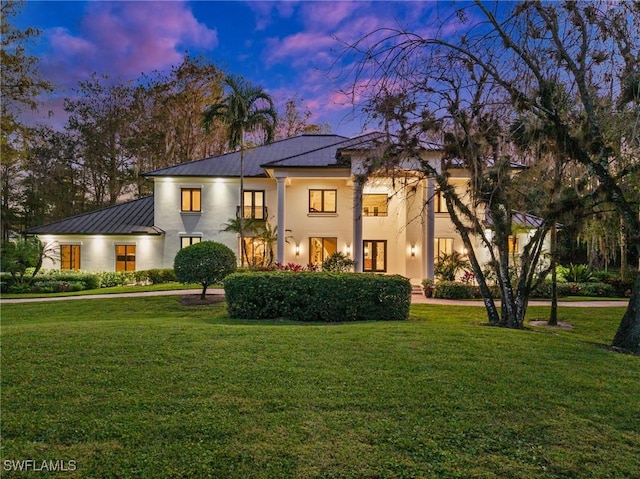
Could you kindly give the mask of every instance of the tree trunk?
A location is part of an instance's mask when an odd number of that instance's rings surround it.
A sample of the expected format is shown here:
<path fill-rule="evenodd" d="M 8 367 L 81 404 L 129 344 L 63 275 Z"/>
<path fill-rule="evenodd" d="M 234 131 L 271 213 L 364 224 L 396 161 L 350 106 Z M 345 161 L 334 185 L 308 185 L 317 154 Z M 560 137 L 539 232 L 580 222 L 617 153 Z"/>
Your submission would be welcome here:
<path fill-rule="evenodd" d="M 551 296 L 551 307 L 550 316 L 548 322 L 548 326 L 557 326 L 558 322 L 558 301 L 557 290 L 556 253 L 557 231 L 556 225 L 554 224 L 551 229 L 550 241 L 551 259 L 551 278 L 552 282 L 551 287 L 552 287 Z"/>
<path fill-rule="evenodd" d="M 246 248 L 244 238 L 244 134 L 242 134 L 242 143 L 240 147 L 240 155 L 241 153 L 240 162 L 240 209 L 239 224 L 240 246 L 241 267 L 244 267 L 245 263 Z"/>
<path fill-rule="evenodd" d="M 201 301 L 205 301 L 206 297 L 206 293 L 208 285 L 207 281 L 200 284 L 202 284 L 203 288 L 200 298 Z"/>
<path fill-rule="evenodd" d="M 640 355 L 640 271 L 636 277 L 627 309 L 623 317 L 612 343 L 613 348 L 614 347 Z M 640 255 L 640 244 L 636 244 L 636 248 Z"/>

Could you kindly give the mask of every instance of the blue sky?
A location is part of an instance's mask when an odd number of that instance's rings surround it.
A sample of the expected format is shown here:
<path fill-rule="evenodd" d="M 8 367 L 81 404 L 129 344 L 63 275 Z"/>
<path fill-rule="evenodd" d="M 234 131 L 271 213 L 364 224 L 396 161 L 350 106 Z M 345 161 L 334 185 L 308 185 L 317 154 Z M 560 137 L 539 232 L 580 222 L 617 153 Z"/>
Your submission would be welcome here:
<path fill-rule="evenodd" d="M 29 48 L 29 52 L 39 57 L 42 75 L 56 84 L 61 95 L 46 97 L 40 116 L 43 121 L 58 127 L 64 123 L 61 97 L 71 95 L 71 89 L 94 72 L 108 74 L 111 78 L 132 79 L 155 70 L 165 70 L 180 63 L 186 51 L 193 56 L 204 55 L 208 60 L 265 88 L 280 105 L 297 94 L 313 114 L 313 121 L 329 123 L 335 132 L 347 135 L 359 133 L 363 126 L 360 118 L 355 118 L 349 101 L 340 91 L 345 85 L 335 65 L 344 42 L 351 42 L 382 27 L 402 27 L 414 31 L 424 31 L 449 12 L 452 2 L 388 1 L 299 1 L 295 2 L 187 1 L 121 1 L 117 2 L 53 1 L 27 1 L 15 22 L 18 27 L 36 27 L 43 33 Z M 57 113 L 48 119 L 45 114 L 49 109 Z"/>

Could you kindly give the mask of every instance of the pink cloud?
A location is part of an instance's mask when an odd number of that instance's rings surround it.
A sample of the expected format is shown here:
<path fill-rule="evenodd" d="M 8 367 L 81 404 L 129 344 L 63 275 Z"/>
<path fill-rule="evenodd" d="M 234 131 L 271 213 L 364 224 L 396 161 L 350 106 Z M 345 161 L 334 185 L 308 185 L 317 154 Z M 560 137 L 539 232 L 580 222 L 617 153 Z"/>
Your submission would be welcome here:
<path fill-rule="evenodd" d="M 282 39 L 270 39 L 268 43 L 267 59 L 272 62 L 287 61 L 291 59 L 296 60 L 300 60 L 305 63 L 309 61 L 315 52 L 322 51 L 336 45 L 335 39 L 325 33 L 317 32 L 300 32 Z"/>
<path fill-rule="evenodd" d="M 93 2 L 89 4 L 77 37 L 65 30 L 57 28 L 44 32 L 50 43 L 51 53 L 42 60 L 43 71 L 50 73 L 53 80 L 64 85 L 74 85 L 80 79 L 86 78 L 87 72 L 97 71 L 115 77 L 131 78 L 155 69 L 162 69 L 180 62 L 187 46 L 210 48 L 217 46 L 217 32 L 198 22 L 183 2 Z"/>
<path fill-rule="evenodd" d="M 350 19 L 359 10 L 365 9 L 368 3 L 362 2 L 351 2 L 343 1 L 335 2 L 311 2 L 303 5 L 301 13 L 305 23 L 309 29 L 320 30 L 335 29 L 344 19 Z"/>

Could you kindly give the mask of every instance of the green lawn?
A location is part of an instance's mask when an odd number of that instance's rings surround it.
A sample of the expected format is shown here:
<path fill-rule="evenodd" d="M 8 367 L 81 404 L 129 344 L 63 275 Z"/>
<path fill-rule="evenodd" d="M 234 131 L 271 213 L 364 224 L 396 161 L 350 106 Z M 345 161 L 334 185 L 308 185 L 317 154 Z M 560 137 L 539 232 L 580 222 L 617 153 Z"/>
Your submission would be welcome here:
<path fill-rule="evenodd" d="M 572 331 L 539 329 L 516 331 L 486 327 L 483 308 L 413 305 L 411 321 L 400 322 L 305 324 L 230 320 L 223 305 L 184 308 L 176 296 L 7 305 L 2 305 L 2 477 L 182 478 L 640 478 L 640 358 L 607 351 L 624 308 L 561 308 L 561 320 L 573 324 Z M 54 474 L 8 472 L 6 461 L 75 461 L 76 470 Z M 531 308 L 531 318 L 544 317 L 548 308 Z"/>
<path fill-rule="evenodd" d="M 14 294 L 5 293 L 1 295 L 1 299 L 43 298 L 54 297 L 79 296 L 83 296 L 103 294 L 132 293 L 158 291 L 167 291 L 191 289 L 202 289 L 202 286 L 198 284 L 185 284 L 174 282 L 166 283 L 146 285 L 131 285 L 119 286 L 71 292 L 51 293 L 36 293 Z M 220 287 L 218 285 L 211 287 Z"/>

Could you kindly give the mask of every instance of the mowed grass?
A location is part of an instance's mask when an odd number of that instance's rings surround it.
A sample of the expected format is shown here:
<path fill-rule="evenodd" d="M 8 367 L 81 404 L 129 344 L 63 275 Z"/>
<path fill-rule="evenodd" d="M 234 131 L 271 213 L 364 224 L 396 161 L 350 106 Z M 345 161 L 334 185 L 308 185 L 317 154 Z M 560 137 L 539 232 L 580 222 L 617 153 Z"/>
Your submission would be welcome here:
<path fill-rule="evenodd" d="M 640 478 L 640 358 L 611 352 L 605 348 L 613 336 L 624 308 L 561 308 L 561 320 L 573 324 L 573 330 L 532 329 L 515 331 L 484 326 L 484 308 L 413 305 L 411 321 L 400 322 L 301 324 L 282 321 L 260 322 L 228 319 L 223 303 L 205 307 L 183 307 L 177 296 L 2 305 L 2 477 L 40 477 L 37 473 L 8 471 L 5 460 L 76 460 L 77 470 L 45 474 L 41 477 L 139 478 Z M 531 308 L 531 320 L 546 316 L 548 308 Z"/>

